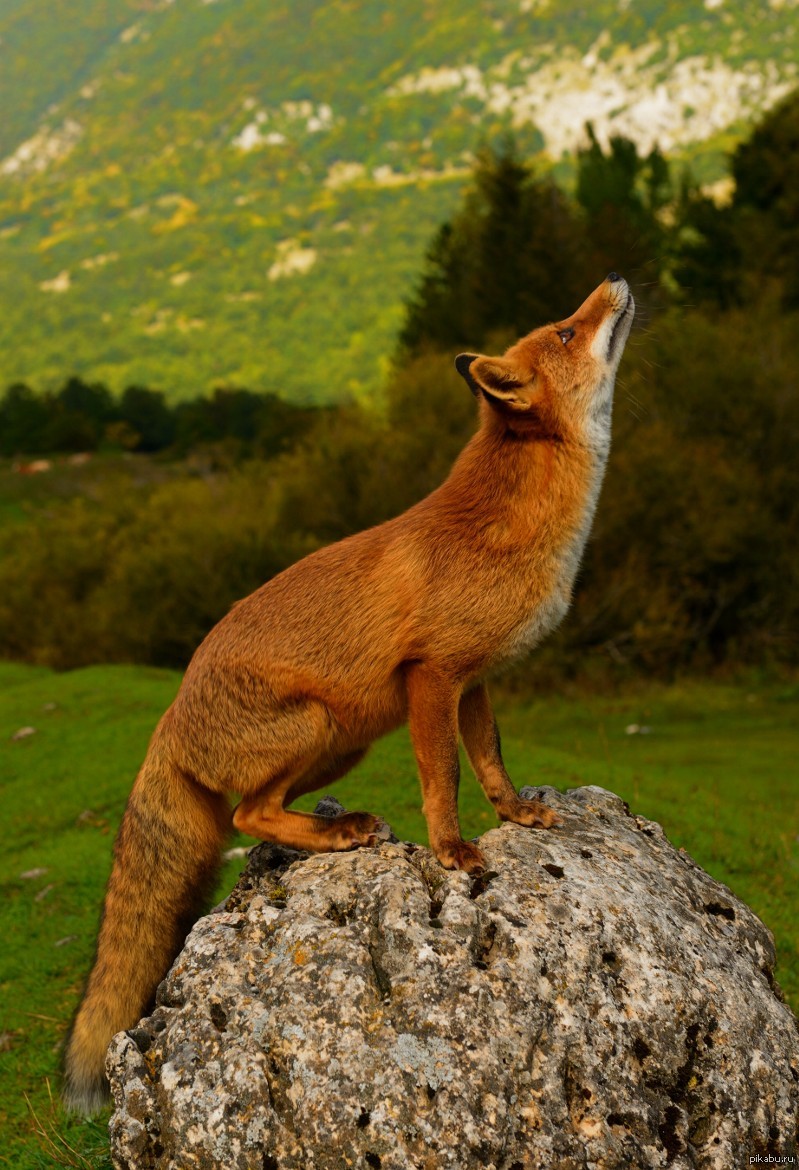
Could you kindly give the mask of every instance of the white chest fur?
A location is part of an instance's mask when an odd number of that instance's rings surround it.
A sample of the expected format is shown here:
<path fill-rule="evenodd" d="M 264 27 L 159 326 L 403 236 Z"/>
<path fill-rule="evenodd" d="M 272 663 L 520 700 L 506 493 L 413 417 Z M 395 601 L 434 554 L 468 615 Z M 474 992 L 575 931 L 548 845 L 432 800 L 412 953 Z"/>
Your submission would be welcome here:
<path fill-rule="evenodd" d="M 612 385 L 610 391 L 591 420 L 590 448 L 593 461 L 579 526 L 561 546 L 554 549 L 541 568 L 542 579 L 549 579 L 552 583 L 544 596 L 539 596 L 534 607 L 516 628 L 501 657 L 516 657 L 530 651 L 560 624 L 568 610 L 571 600 L 574 583 L 594 519 L 609 452 L 610 440 L 610 421 L 612 405 Z"/>

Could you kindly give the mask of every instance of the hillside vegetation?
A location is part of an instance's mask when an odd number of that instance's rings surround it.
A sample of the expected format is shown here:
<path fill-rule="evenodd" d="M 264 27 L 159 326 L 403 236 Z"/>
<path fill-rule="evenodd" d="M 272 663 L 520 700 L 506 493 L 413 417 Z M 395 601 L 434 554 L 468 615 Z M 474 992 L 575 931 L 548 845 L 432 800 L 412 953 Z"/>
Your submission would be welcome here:
<path fill-rule="evenodd" d="M 410 300 L 381 411 L 351 405 L 303 413 L 232 390 L 172 413 L 156 395 L 137 397 L 185 427 L 205 411 L 210 430 L 195 429 L 188 461 L 176 464 L 177 446 L 149 464 L 108 455 L 108 472 L 58 466 L 24 508 L 17 474 L 0 476 L 0 499 L 13 522 L 0 531 L 0 655 L 64 668 L 104 661 L 183 666 L 203 636 L 234 602 L 305 553 L 400 512 L 436 487 L 475 428 L 477 405 L 452 366 L 460 349 L 499 351 L 535 318 L 570 314 L 618 256 L 628 272 L 654 250 L 649 282 L 634 287 L 644 328 L 632 336 L 621 366 L 609 469 L 571 613 L 561 629 L 515 675 L 529 689 L 572 679 L 603 686 L 639 672 L 670 679 L 692 671 L 729 673 L 745 665 L 785 671 L 796 667 L 799 645 L 799 396 L 799 292 L 796 199 L 799 182 L 799 97 L 792 97 L 764 120 L 731 160 L 737 183 L 734 200 L 721 210 L 693 186 L 674 186 L 660 152 L 641 157 L 628 139 L 614 138 L 606 152 L 597 141 L 579 155 L 576 201 L 525 163 L 511 147 L 482 153 L 467 194 L 455 213 L 437 232 Z M 100 446 L 118 436 L 119 420 L 103 423 L 103 411 L 130 406 L 127 394 L 114 406 L 107 393 L 83 387 L 84 421 Z M 2 430 L 31 431 L 21 416 L 38 402 L 19 388 L 0 400 Z M 69 385 L 47 405 L 45 430 L 80 418 Z M 129 415 L 125 433 L 131 446 L 143 441 L 144 423 Z M 696 303 L 688 310 L 681 302 L 689 290 Z"/>
<path fill-rule="evenodd" d="M 382 385 L 407 296 L 431 232 L 456 206 L 478 145 L 513 128 L 522 151 L 547 170 L 584 140 L 584 123 L 592 119 L 604 146 L 610 132 L 628 135 L 647 153 L 656 141 L 711 180 L 723 175 L 723 154 L 754 118 L 795 84 L 799 47 L 792 4 L 690 0 L 579 3 L 575 0 L 406 0 L 313 0 L 264 4 L 258 0 L 74 0 L 0 0 L 0 385 L 23 379 L 50 390 L 72 373 L 121 391 L 127 383 L 161 388 L 174 400 L 191 398 L 217 384 L 242 385 L 302 402 L 370 398 Z"/>

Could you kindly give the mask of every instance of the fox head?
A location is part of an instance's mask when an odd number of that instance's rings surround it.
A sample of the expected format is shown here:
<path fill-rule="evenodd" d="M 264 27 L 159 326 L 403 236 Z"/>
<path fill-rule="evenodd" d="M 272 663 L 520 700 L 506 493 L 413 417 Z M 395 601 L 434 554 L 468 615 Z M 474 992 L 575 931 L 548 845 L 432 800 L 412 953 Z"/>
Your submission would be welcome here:
<path fill-rule="evenodd" d="M 567 434 L 590 443 L 607 435 L 616 373 L 636 308 L 626 280 L 612 272 L 569 319 L 535 329 L 499 357 L 460 353 L 454 364 L 474 394 L 484 400 L 491 415 L 517 434 L 557 438 Z"/>

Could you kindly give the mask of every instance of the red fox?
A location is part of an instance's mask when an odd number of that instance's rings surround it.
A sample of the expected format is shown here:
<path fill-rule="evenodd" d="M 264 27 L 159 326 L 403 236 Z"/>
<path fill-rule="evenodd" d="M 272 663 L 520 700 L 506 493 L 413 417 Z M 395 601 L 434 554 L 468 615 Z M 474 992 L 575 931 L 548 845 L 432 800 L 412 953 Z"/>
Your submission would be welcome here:
<path fill-rule="evenodd" d="M 103 1060 L 113 1034 L 134 1025 L 145 1011 L 208 893 L 231 820 L 227 793 L 241 795 L 232 824 L 254 837 L 307 851 L 345 850 L 376 843 L 379 819 L 363 811 L 326 818 L 288 810 L 295 798 L 327 786 L 355 766 L 373 741 L 408 721 L 418 766 L 431 848 L 443 866 L 477 872 L 484 864 L 480 848 L 462 839 L 457 808 L 459 734 L 484 792 L 501 819 L 546 829 L 559 818 L 540 802 L 520 799 L 505 770 L 485 678 L 502 664 L 532 648 L 561 621 L 568 607 L 575 576 L 593 518 L 608 453 L 614 381 L 635 310 L 626 281 L 612 272 L 569 319 L 530 332 L 501 357 L 461 354 L 454 364 L 480 402 L 480 426 L 440 488 L 399 517 L 324 548 L 294 564 L 240 603 L 213 629 L 192 658 L 176 699 L 159 723 L 133 788 L 117 838 L 94 966 L 67 1044 L 64 1097 L 67 1107 L 91 1114 L 108 1096 Z"/>

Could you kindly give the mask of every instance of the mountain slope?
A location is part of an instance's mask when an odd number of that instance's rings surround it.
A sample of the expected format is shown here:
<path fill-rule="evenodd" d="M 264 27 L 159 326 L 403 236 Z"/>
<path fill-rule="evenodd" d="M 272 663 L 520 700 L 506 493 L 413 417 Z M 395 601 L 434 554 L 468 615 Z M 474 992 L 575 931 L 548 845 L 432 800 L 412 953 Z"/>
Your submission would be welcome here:
<path fill-rule="evenodd" d="M 237 382 L 312 401 L 373 394 L 386 366 L 406 295 L 434 227 L 454 206 L 479 139 L 509 128 L 548 165 L 576 146 L 590 117 L 600 133 L 626 132 L 648 150 L 654 141 L 696 162 L 707 177 L 718 177 L 720 154 L 757 114 L 794 85 L 799 60 L 794 3 L 601 1 L 589 7 L 572 0 L 404 0 L 401 7 L 382 0 L 298 0 L 265 4 L 258 0 L 25 0 L 0 0 L 0 294 L 1 384 L 19 377 L 48 385 L 74 370 L 119 387 L 140 380 L 184 398 L 219 382 Z"/>

